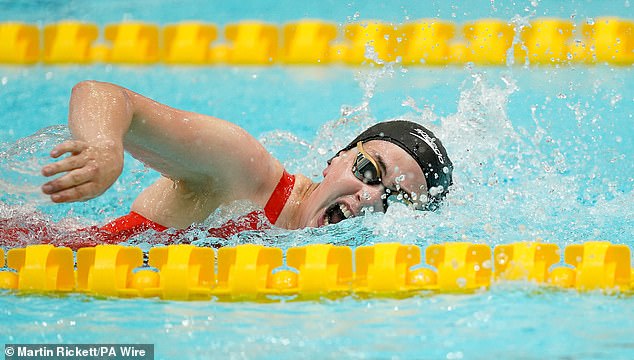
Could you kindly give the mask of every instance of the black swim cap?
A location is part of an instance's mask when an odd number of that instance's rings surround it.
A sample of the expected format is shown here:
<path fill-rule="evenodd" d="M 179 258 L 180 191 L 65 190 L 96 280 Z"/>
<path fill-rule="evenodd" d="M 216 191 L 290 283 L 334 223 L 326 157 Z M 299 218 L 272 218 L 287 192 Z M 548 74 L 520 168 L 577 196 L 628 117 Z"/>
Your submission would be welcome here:
<path fill-rule="evenodd" d="M 424 174 L 429 195 L 430 202 L 426 208 L 435 210 L 448 191 L 448 187 L 453 184 L 452 177 L 453 165 L 447 154 L 445 149 L 441 142 L 432 132 L 421 125 L 410 121 L 398 120 L 376 123 L 356 137 L 349 145 L 342 149 L 339 153 L 355 147 L 358 142 L 366 142 L 372 140 L 381 140 L 390 142 L 402 148 L 418 163 Z"/>

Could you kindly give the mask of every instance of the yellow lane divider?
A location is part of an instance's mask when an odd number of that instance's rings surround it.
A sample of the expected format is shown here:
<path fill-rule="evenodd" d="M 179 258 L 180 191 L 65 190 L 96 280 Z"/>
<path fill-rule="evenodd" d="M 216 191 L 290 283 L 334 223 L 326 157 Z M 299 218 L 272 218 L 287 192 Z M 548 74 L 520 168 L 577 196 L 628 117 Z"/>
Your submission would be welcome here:
<path fill-rule="evenodd" d="M 45 25 L 42 34 L 36 25 L 16 22 L 0 22 L 0 64 L 34 64 L 41 61 L 47 64 L 85 64 L 95 62 L 122 64 L 195 64 L 199 65 L 222 64 L 245 65 L 280 64 L 329 64 L 338 63 L 350 65 L 399 61 L 406 65 L 440 65 L 473 63 L 483 65 L 530 64 L 608 63 L 618 65 L 630 65 L 634 63 L 634 21 L 615 17 L 598 17 L 591 23 L 576 24 L 568 20 L 553 18 L 538 18 L 518 30 L 509 22 L 498 19 L 484 19 L 463 24 L 434 19 L 423 19 L 402 24 L 395 24 L 378 21 L 364 21 L 342 25 L 320 20 L 301 20 L 281 25 L 257 21 L 245 21 L 229 24 L 222 29 L 211 23 L 197 22 L 184 22 L 162 26 L 140 22 L 124 22 L 105 26 L 101 39 L 97 25 L 74 21 L 66 21 Z"/>
<path fill-rule="evenodd" d="M 76 269 L 72 251 L 68 248 L 49 245 L 36 245 L 8 250 L 7 264 L 4 268 L 4 254 L 0 248 L 0 288 L 36 292 L 75 292 L 114 297 L 156 297 L 173 300 L 196 300 L 216 298 L 231 300 L 259 300 L 271 295 L 307 298 L 353 294 L 388 296 L 402 296 L 425 291 L 433 293 L 469 292 L 487 289 L 500 282 L 517 281 L 531 282 L 549 287 L 576 289 L 580 291 L 631 292 L 634 285 L 630 247 L 601 241 L 566 246 L 562 262 L 558 245 L 538 242 L 523 242 L 497 246 L 492 250 L 488 245 L 463 242 L 447 243 L 427 246 L 423 256 L 420 246 L 386 243 L 354 248 L 322 244 L 291 248 L 284 253 L 280 248 L 251 245 L 215 249 L 190 245 L 175 245 L 151 248 L 147 265 L 143 265 L 143 253 L 140 248 L 115 245 L 102 245 L 77 250 Z"/>

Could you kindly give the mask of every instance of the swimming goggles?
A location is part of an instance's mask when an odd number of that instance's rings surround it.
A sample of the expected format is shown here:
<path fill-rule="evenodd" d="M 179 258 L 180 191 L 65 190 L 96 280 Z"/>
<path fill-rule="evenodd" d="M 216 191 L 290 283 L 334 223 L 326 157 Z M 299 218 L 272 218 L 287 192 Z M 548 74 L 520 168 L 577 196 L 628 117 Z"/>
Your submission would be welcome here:
<path fill-rule="evenodd" d="M 357 156 L 351 170 L 357 179 L 368 185 L 382 185 L 385 189 L 385 193 L 382 197 L 383 203 L 383 213 L 388 209 L 388 199 L 399 201 L 408 206 L 417 207 L 415 203 L 411 199 L 409 194 L 401 190 L 396 189 L 392 189 L 382 184 L 382 177 L 381 170 L 376 160 L 365 151 L 361 142 L 357 142 L 357 147 L 358 151 Z"/>

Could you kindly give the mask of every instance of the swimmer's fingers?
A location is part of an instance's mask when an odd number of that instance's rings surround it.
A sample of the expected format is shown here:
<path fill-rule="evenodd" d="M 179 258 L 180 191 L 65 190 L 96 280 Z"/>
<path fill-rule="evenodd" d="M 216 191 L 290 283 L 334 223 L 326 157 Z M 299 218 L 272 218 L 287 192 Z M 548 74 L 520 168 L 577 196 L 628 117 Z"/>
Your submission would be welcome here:
<path fill-rule="evenodd" d="M 50 157 L 57 158 L 62 155 L 66 153 L 70 153 L 74 155 L 80 154 L 83 151 L 89 146 L 86 142 L 77 140 L 70 140 L 62 143 L 58 145 L 50 152 Z"/>
<path fill-rule="evenodd" d="M 42 175 L 49 177 L 57 174 L 70 171 L 86 166 L 89 160 L 89 158 L 83 154 L 79 154 L 77 155 L 73 155 L 53 163 L 47 165 L 42 168 Z"/>
<path fill-rule="evenodd" d="M 111 141 L 88 145 L 85 141 L 71 140 L 56 146 L 51 152 L 51 156 L 55 158 L 70 152 L 69 156 L 47 165 L 42 168 L 42 174 L 48 177 L 59 174 L 63 174 L 59 178 L 49 181 L 42 186 L 42 190 L 45 194 L 50 195 L 53 202 L 68 202 L 88 200 L 100 195 L 108 189 L 116 180 L 121 173 L 123 166 L 123 148 L 115 146 Z"/>
<path fill-rule="evenodd" d="M 51 164 L 44 166 L 41 171 L 42 175 L 46 176 L 50 176 L 75 169 L 85 165 L 87 161 L 86 151 L 89 147 L 85 142 L 76 140 L 69 140 L 57 145 L 50 153 L 51 157 L 57 158 L 67 153 L 73 154 L 71 156 Z"/>
<path fill-rule="evenodd" d="M 60 191 L 50 195 L 52 201 L 56 203 L 62 203 L 82 201 L 90 199 L 95 197 L 100 194 L 95 190 L 99 187 L 93 182 L 88 182 L 77 186 Z"/>
<path fill-rule="evenodd" d="M 42 186 L 42 191 L 46 194 L 50 195 L 54 202 L 56 195 L 85 185 L 90 183 L 91 189 L 82 188 L 82 193 L 77 193 L 70 197 L 66 194 L 63 198 L 67 201 L 80 200 L 95 197 L 101 193 L 97 184 L 93 181 L 97 176 L 97 167 L 92 166 L 74 170 L 58 178 L 48 182 Z M 89 192 L 85 192 L 84 190 L 90 190 Z"/>

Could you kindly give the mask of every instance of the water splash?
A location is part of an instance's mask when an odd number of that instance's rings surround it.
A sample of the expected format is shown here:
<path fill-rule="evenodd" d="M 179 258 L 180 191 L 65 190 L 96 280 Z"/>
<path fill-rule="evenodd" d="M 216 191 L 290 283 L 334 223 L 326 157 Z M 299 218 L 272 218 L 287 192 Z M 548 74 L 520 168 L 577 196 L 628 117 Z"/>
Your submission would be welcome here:
<path fill-rule="evenodd" d="M 535 129 L 515 128 L 508 116 L 508 102 L 520 89 L 512 74 L 504 73 L 494 81 L 502 84 L 494 86 L 484 73 L 472 71 L 462 85 L 455 113 L 443 117 L 435 114 L 432 107 L 418 108 L 414 99 L 406 97 L 402 104 L 416 112 L 394 116 L 418 122 L 429 128 L 442 139 L 455 165 L 454 185 L 443 208 L 437 212 L 412 212 L 404 207 L 392 206 L 385 215 L 379 214 L 334 225 L 329 242 L 345 242 L 360 238 L 362 243 L 389 241 L 424 244 L 448 241 L 473 241 L 494 244 L 537 239 L 565 244 L 599 238 L 617 241 L 623 237 L 609 224 L 622 224 L 622 218 L 616 214 L 620 211 L 631 217 L 633 207 L 625 205 L 632 194 L 613 193 L 613 200 L 604 198 L 593 207 L 578 197 L 588 185 L 585 178 L 570 170 L 572 165 L 568 159 L 570 151 L 543 126 L 535 111 L 531 112 Z M 317 154 L 309 155 L 292 164 L 301 172 L 317 173 L 313 170 L 322 166 L 324 159 L 331 156 L 357 133 L 377 121 L 372 114 L 372 96 L 365 95 L 358 110 L 351 118 L 345 116 L 324 125 L 310 147 L 324 150 Z M 296 241 L 319 242 L 324 240 L 310 230 L 293 234 L 300 239 L 309 239 Z M 356 237 L 346 231 L 349 222 L 355 222 L 365 235 Z M 376 78 L 360 82 L 370 95 L 375 91 Z M 601 218 L 598 206 L 614 210 Z M 365 76 L 384 76 L 379 71 Z M 586 119 L 588 114 L 581 114 L 580 119 Z"/>
<path fill-rule="evenodd" d="M 281 246 L 297 246 L 315 243 L 333 243 L 352 246 L 391 241 L 424 245 L 449 241 L 472 241 L 491 244 L 540 239 L 562 245 L 593 239 L 605 239 L 617 242 L 632 242 L 626 234 L 633 227 L 622 219 L 634 219 L 630 175 L 611 178 L 603 175 L 627 162 L 628 156 L 619 149 L 605 149 L 606 119 L 597 103 L 579 96 L 574 85 L 562 91 L 566 98 L 548 97 L 541 105 L 538 100 L 527 106 L 526 121 L 509 117 L 509 105 L 514 98 L 525 96 L 512 69 L 494 75 L 468 69 L 457 96 L 455 109 L 444 113 L 437 111 L 434 104 L 419 106 L 414 96 L 406 93 L 395 103 L 396 111 L 392 117 L 415 121 L 429 128 L 443 141 L 455 165 L 453 186 L 443 207 L 437 212 L 414 212 L 401 205 L 392 205 L 386 214 L 372 214 L 323 228 L 292 231 L 273 229 L 269 231 L 242 233 L 221 244 L 227 245 L 253 242 Z M 26 222 L 55 224 L 69 231 L 126 213 L 135 194 L 156 175 L 142 166 L 126 159 L 126 171 L 108 194 L 88 203 L 63 206 L 42 204 L 38 189 L 43 179 L 39 174 L 40 166 L 49 160 L 48 150 L 69 136 L 65 127 L 53 127 L 11 144 L 2 144 L 0 151 L 4 195 L 0 207 L 0 218 Z M 288 131 L 277 131 L 262 135 L 261 140 L 270 151 L 281 159 L 289 171 L 304 174 L 319 182 L 327 161 L 361 131 L 379 121 L 373 110 L 380 99 L 382 79 L 391 80 L 400 70 L 398 63 L 359 69 L 355 76 L 362 93 L 357 103 L 341 105 L 341 116 L 322 125 L 310 141 Z M 630 96 L 617 90 L 604 91 L 604 81 L 597 81 L 588 89 L 595 100 L 605 102 L 605 109 L 619 110 Z M 239 204 L 233 204 L 220 210 L 207 226 L 219 219 L 232 218 L 251 209 Z M 554 116 L 564 118 L 573 124 L 573 135 L 553 131 L 551 121 Z M 150 233 L 131 240 L 132 244 L 164 244 L 160 234 Z M 193 229 L 185 240 L 210 245 L 216 240 L 201 239 L 200 229 Z M 615 132 L 614 137 L 619 144 L 629 141 L 624 135 Z"/>
<path fill-rule="evenodd" d="M 534 13 L 532 15 L 526 16 L 515 15 L 510 21 L 510 23 L 513 27 L 514 33 L 512 43 L 507 52 L 506 61 L 506 66 L 513 66 L 515 63 L 515 51 L 516 47 L 520 47 L 521 50 L 527 54 L 528 54 L 528 49 L 525 44 L 521 37 L 522 32 L 523 33 L 524 29 L 531 26 L 530 20 Z M 527 68 L 530 62 L 526 54 L 523 65 Z"/>
<path fill-rule="evenodd" d="M 57 144 L 71 137 L 66 126 L 53 126 L 42 129 L 31 136 L 20 139 L 13 143 L 6 143 L 0 144 L 0 190 L 3 194 L 0 200 L 7 202 L 21 201 L 40 204 L 48 200 L 42 193 L 39 186 L 46 180 L 40 173 L 42 167 L 51 160 L 47 153 Z"/>

